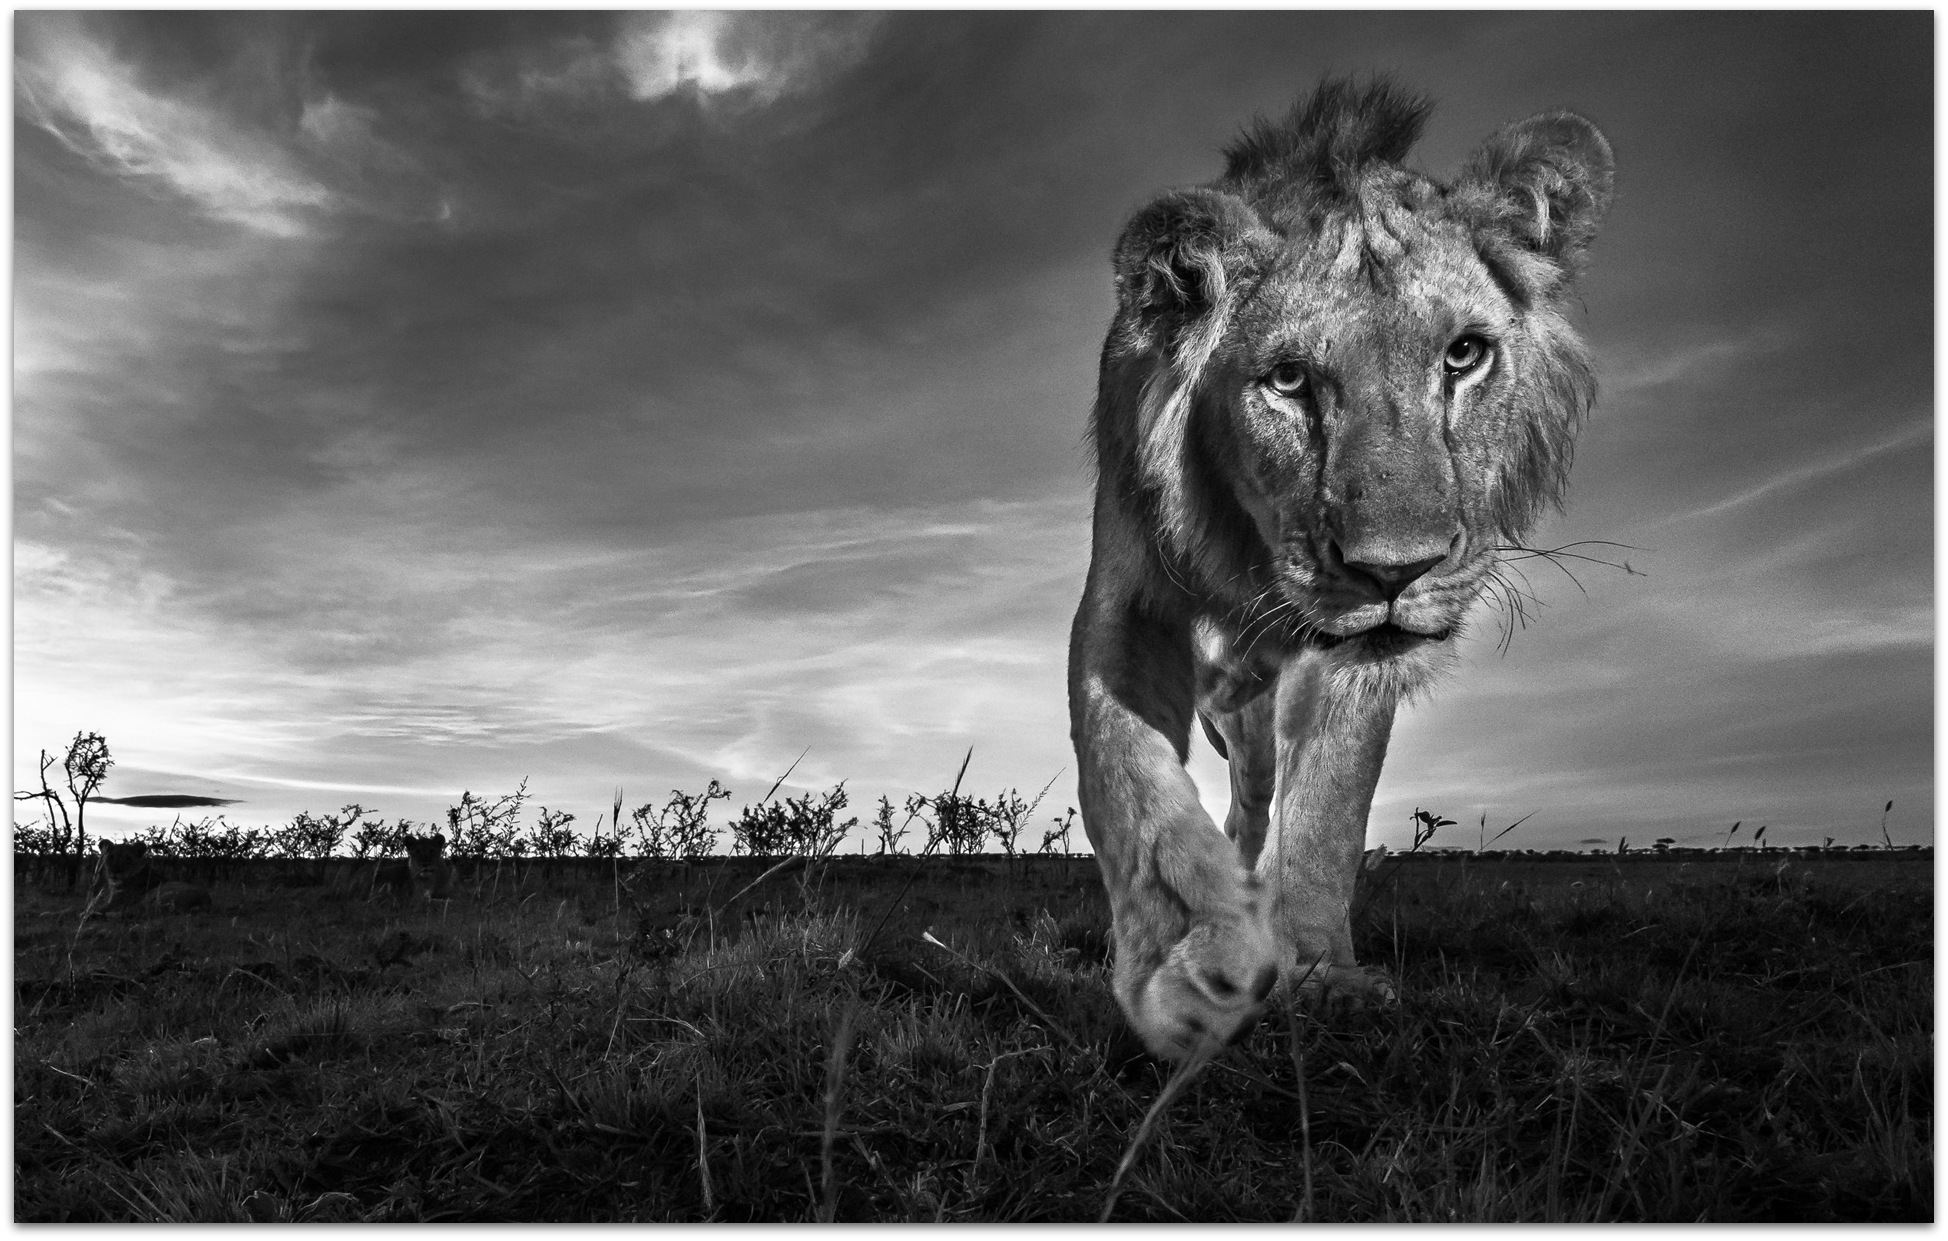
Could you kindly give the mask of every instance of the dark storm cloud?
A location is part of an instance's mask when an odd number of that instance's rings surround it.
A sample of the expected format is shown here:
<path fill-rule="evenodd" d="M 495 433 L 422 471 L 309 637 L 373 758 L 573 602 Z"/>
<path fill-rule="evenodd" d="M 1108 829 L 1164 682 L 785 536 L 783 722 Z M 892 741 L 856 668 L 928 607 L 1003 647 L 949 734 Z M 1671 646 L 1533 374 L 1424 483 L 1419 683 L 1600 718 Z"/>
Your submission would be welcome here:
<path fill-rule="evenodd" d="M 1616 539 L 1647 579 L 1594 570 L 1591 601 L 1532 565 L 1547 617 L 1498 657 L 1486 617 L 1460 677 L 1404 723 L 1374 822 L 1440 798 L 1556 806 L 1558 821 L 1707 818 L 1775 798 L 1782 820 L 1811 822 L 1897 786 L 1904 807 L 1930 804 L 1931 541 L 1931 18 L 1925 14 L 1042 14 L 30 13 L 16 19 L 16 708 L 25 746 L 78 727 L 107 730 L 130 771 L 191 772 L 289 798 L 379 788 L 430 814 L 446 786 L 508 784 L 524 770 L 599 802 L 610 783 L 764 779 L 811 742 L 802 778 L 898 789 L 946 775 L 970 741 L 991 781 L 1036 784 L 1068 761 L 1061 650 L 1087 546 L 1083 421 L 1110 296 L 1106 256 L 1119 224 L 1150 192 L 1216 172 L 1216 150 L 1252 112 L 1278 110 L 1322 72 L 1387 68 L 1441 101 L 1420 159 L 1449 170 L 1500 123 L 1547 106 L 1571 105 L 1601 122 L 1619 151 L 1619 190 L 1583 299 L 1605 386 L 1578 463 L 1571 512 L 1536 537 Z"/>
<path fill-rule="evenodd" d="M 145 794 L 125 797 L 91 797 L 89 801 L 138 808 L 177 809 L 212 807 L 236 804 L 236 799 L 230 799 L 182 794 Z"/>

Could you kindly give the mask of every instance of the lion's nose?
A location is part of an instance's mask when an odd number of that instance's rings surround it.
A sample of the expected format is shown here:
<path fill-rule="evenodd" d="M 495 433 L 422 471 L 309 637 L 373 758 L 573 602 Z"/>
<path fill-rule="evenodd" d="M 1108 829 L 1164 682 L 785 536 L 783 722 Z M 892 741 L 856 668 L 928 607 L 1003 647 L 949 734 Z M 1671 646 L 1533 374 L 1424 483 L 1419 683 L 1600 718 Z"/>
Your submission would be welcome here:
<path fill-rule="evenodd" d="M 1356 549 L 1349 556 L 1348 549 L 1335 548 L 1347 570 L 1370 581 L 1391 601 L 1407 586 L 1443 562 L 1453 551 L 1452 541 L 1448 548 L 1434 555 L 1412 559 L 1394 559 L 1370 555 L 1366 558 L 1356 558 L 1359 553 Z"/>
<path fill-rule="evenodd" d="M 1374 581 L 1389 598 L 1394 597 L 1411 582 L 1424 575 L 1442 560 L 1445 556 L 1436 556 L 1402 564 L 1387 564 L 1357 561 L 1346 561 L 1348 568 Z"/>

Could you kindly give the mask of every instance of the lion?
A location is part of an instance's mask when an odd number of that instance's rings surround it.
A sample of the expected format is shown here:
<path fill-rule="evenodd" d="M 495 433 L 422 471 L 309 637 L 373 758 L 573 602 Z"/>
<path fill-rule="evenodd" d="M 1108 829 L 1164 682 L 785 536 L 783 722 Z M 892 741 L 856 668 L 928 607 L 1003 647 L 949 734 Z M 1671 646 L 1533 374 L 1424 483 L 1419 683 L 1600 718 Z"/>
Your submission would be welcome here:
<path fill-rule="evenodd" d="M 1427 688 L 1450 661 L 1467 612 L 1545 505 L 1561 506 L 1575 434 L 1595 398 L 1589 354 L 1566 318 L 1568 298 L 1613 192 L 1613 152 L 1593 123 L 1571 112 L 1548 111 L 1500 129 L 1447 181 L 1401 167 L 1433 104 L 1384 79 L 1326 81 L 1278 121 L 1257 120 L 1225 150 L 1225 171 L 1210 183 L 1166 192 L 1133 215 L 1112 253 L 1117 306 L 1103 349 L 1091 428 L 1098 465 L 1090 567 L 1072 631 L 1069 688 L 1081 811 L 1112 906 L 1115 998 L 1153 1054 L 1181 1059 L 1249 1032 L 1275 985 L 1302 1002 L 1362 1007 L 1394 1003 L 1394 983 L 1355 960 L 1348 917 L 1370 808 L 1398 702 Z M 1185 768 L 1194 720 L 1229 764 L 1231 807 L 1219 833 Z"/>
<path fill-rule="evenodd" d="M 367 889 L 368 895 L 376 897 L 382 890 L 397 898 L 449 899 L 452 894 L 452 869 L 444 854 L 446 842 L 443 834 L 437 833 L 427 838 L 406 834 L 401 839 L 407 855 L 403 858 L 384 858 L 362 873 L 366 881 L 358 885 Z"/>
<path fill-rule="evenodd" d="M 103 913 L 128 911 L 136 908 L 175 912 L 211 907 L 209 891 L 199 885 L 165 879 L 149 857 L 147 842 L 116 843 L 104 839 L 98 841 L 99 852 L 89 900 L 84 909 L 83 919 Z"/>

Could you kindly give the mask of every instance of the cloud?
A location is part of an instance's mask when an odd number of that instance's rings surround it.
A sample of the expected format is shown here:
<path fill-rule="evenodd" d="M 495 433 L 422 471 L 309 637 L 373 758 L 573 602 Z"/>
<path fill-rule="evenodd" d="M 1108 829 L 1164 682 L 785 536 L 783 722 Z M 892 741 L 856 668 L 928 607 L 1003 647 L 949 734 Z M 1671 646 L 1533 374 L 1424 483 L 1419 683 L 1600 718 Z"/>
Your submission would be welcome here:
<path fill-rule="evenodd" d="M 32 120 L 77 154 L 109 173 L 161 184 L 194 201 L 214 215 L 275 236 L 293 237 L 304 232 L 306 212 L 336 207 L 339 196 L 299 166 L 275 144 L 232 123 L 212 108 L 158 94 L 137 84 L 133 66 L 118 60 L 70 18 L 43 15 L 19 25 L 23 40 L 16 59 L 17 88 Z"/>
<path fill-rule="evenodd" d="M 733 54 L 723 45 L 733 17 L 728 12 L 682 11 L 634 17 L 621 33 L 616 50 L 617 60 L 627 78 L 630 95 L 640 100 L 661 98 L 689 84 L 706 95 L 735 89 L 757 87 L 773 76 L 771 68 L 749 53 L 727 60 Z"/>
<path fill-rule="evenodd" d="M 1758 326 L 1738 334 L 1672 346 L 1663 343 L 1654 348 L 1617 341 L 1601 364 L 1599 373 L 1603 394 L 1613 397 L 1685 383 L 1709 382 L 1750 359 L 1791 347 L 1797 335 L 1783 325 Z"/>
<path fill-rule="evenodd" d="M 703 97 L 742 95 L 766 105 L 787 94 L 814 86 L 862 57 L 876 17 L 870 14 L 852 15 L 703 11 L 692 10 L 628 15 L 624 20 L 613 51 L 630 97 L 642 101 L 657 100 L 689 88 Z"/>
<path fill-rule="evenodd" d="M 624 99 L 648 104 L 687 93 L 715 109 L 761 107 L 820 87 L 865 57 L 871 37 L 882 19 L 880 14 L 685 10 L 620 14 L 607 38 L 576 31 L 480 50 L 462 67 L 459 80 L 476 107 L 488 115 L 519 116 L 525 123 L 561 124 L 560 109 L 567 104 L 593 115 L 606 101 Z"/>
<path fill-rule="evenodd" d="M 297 138 L 314 164 L 321 165 L 335 187 L 335 200 L 340 207 L 394 220 L 417 221 L 451 218 L 453 190 L 441 184 L 422 158 L 404 146 L 381 136 L 385 118 L 377 108 L 351 102 L 329 92 L 302 102 Z"/>
<path fill-rule="evenodd" d="M 195 83 L 177 83 L 172 92 L 151 84 L 140 65 L 122 59 L 72 16 L 40 14 L 22 20 L 15 84 L 25 112 L 37 125 L 96 168 L 109 174 L 176 193 L 215 217 L 279 239 L 307 236 L 330 216 L 353 213 L 399 220 L 428 220 L 450 215 L 449 193 L 430 176 L 421 158 L 380 134 L 383 118 L 377 109 L 309 88 L 299 54 L 270 39 L 252 46 L 246 55 L 267 65 L 273 99 L 226 108 L 212 92 Z M 295 126 L 278 129 L 284 93 L 295 94 Z"/>
<path fill-rule="evenodd" d="M 477 108 L 491 116 L 510 114 L 526 117 L 563 100 L 593 101 L 617 87 L 616 61 L 607 46 L 588 36 L 572 36 L 480 53 L 459 71 L 461 86 Z"/>
<path fill-rule="evenodd" d="M 1799 487 L 1857 467 L 1885 454 L 1918 445 L 1933 436 L 1932 419 L 1913 422 L 1895 433 L 1863 446 L 1850 446 L 1821 460 L 1794 467 L 1727 497 L 1702 507 L 1672 514 L 1641 527 L 1646 532 L 1693 521 L 1717 517 L 1785 490 Z"/>

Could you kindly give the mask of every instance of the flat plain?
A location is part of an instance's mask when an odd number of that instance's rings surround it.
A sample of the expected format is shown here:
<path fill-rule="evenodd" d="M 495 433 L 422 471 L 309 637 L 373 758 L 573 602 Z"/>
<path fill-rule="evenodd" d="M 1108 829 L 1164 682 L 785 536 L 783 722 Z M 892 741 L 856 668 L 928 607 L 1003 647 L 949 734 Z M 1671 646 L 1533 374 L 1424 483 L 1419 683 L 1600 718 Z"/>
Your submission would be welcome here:
<path fill-rule="evenodd" d="M 23 1221 L 797 1221 L 1288 1221 L 1919 1221 L 1932 1219 L 1932 851 L 1733 850 L 1655 855 L 1424 854 L 1392 859 L 1372 873 L 1355 916 L 1360 953 L 1402 980 L 1403 1004 L 1382 1014 L 1273 1013 L 1142 1126 L 1170 1075 L 1128 1036 L 1107 989 L 1108 913 L 1090 858 L 842 858 L 770 869 L 765 860 L 487 862 L 463 873 L 451 903 L 370 901 L 346 890 L 338 864 L 251 862 L 216 880 L 213 910 L 79 921 L 82 893 L 17 861 L 14 912 L 15 1219 Z"/>

